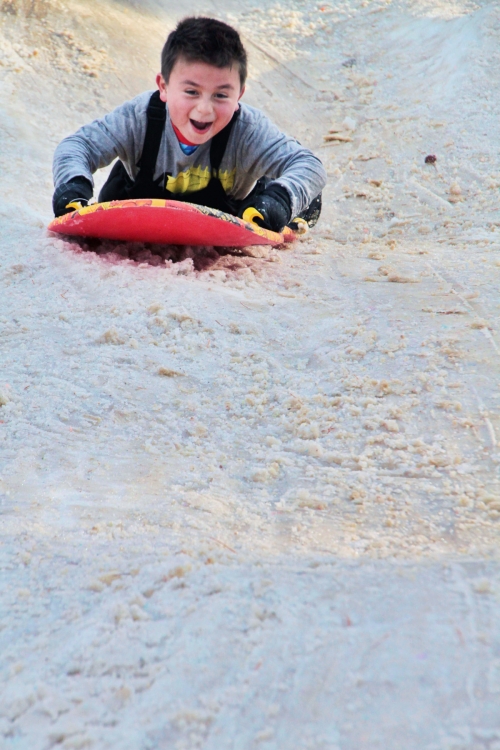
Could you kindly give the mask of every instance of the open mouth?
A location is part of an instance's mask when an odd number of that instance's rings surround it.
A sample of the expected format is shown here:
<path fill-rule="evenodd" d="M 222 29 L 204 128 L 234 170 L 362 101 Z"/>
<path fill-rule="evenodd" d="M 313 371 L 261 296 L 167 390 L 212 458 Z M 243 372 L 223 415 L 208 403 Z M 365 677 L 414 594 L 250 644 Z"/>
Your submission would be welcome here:
<path fill-rule="evenodd" d="M 202 122 L 191 119 L 190 120 L 191 124 L 196 132 L 203 133 L 207 132 L 213 123 L 211 122 Z"/>

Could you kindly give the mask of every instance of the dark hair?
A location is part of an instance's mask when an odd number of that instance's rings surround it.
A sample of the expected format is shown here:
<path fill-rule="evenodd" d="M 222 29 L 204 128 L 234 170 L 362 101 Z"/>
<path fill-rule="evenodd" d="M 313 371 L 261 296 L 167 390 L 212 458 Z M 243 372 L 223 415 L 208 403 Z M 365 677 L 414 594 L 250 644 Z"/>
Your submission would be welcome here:
<path fill-rule="evenodd" d="M 241 86 L 243 87 L 247 74 L 247 55 L 237 31 L 226 23 L 207 17 L 188 17 L 179 22 L 175 30 L 170 33 L 163 48 L 161 56 L 161 72 L 166 83 L 178 58 L 184 58 L 190 62 L 203 62 L 219 68 L 231 67 L 238 63 Z"/>

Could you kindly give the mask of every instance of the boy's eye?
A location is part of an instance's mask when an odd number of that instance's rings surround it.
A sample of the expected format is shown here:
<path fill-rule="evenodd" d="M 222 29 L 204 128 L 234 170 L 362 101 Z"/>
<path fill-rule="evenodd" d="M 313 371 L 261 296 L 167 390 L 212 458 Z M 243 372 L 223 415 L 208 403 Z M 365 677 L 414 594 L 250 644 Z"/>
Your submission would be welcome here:
<path fill-rule="evenodd" d="M 227 94 L 223 93 L 218 93 L 214 96 L 219 99 L 226 99 L 228 98 Z"/>
<path fill-rule="evenodd" d="M 184 92 L 187 93 L 189 95 L 196 95 L 197 93 L 197 91 L 192 89 L 188 89 Z"/>

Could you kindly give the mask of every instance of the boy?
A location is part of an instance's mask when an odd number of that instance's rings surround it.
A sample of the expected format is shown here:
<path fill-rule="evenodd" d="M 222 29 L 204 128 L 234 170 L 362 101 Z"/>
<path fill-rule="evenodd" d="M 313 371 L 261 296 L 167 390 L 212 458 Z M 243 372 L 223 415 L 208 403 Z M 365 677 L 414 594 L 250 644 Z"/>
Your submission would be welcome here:
<path fill-rule="evenodd" d="M 239 102 L 245 88 L 247 57 L 238 33 L 225 23 L 210 18 L 192 17 L 183 20 L 169 36 L 162 51 L 161 71 L 156 80 L 158 91 L 141 94 L 63 140 L 56 149 L 53 166 L 55 189 L 53 200 L 54 214 L 58 216 L 88 203 L 93 194 L 92 173 L 118 159 L 99 195 L 99 202 L 132 198 L 160 198 L 189 201 L 241 216 L 248 207 L 255 208 L 257 224 L 278 232 L 300 214 L 311 226 L 317 221 L 321 205 L 321 191 L 326 181 L 325 171 L 319 159 L 293 139 L 282 134 L 260 110 Z"/>

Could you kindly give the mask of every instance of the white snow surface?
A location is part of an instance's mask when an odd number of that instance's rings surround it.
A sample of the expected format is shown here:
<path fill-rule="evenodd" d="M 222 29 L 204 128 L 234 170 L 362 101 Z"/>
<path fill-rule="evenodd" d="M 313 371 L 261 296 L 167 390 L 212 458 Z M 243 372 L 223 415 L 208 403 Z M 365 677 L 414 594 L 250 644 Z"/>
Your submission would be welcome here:
<path fill-rule="evenodd" d="M 500 7 L 489 0 L 287 0 L 170 3 L 165 0 L 0 0 L 0 604 L 0 747 L 9 750 L 80 750 L 500 750 L 499 386 L 499 170 Z M 247 99 L 321 156 L 329 173 L 322 218 L 314 231 L 290 247 L 245 255 L 233 250 L 75 242 L 50 234 L 52 150 L 63 135 L 153 84 L 162 43 L 180 16 L 194 12 L 214 15 L 240 28 L 251 58 Z"/>

